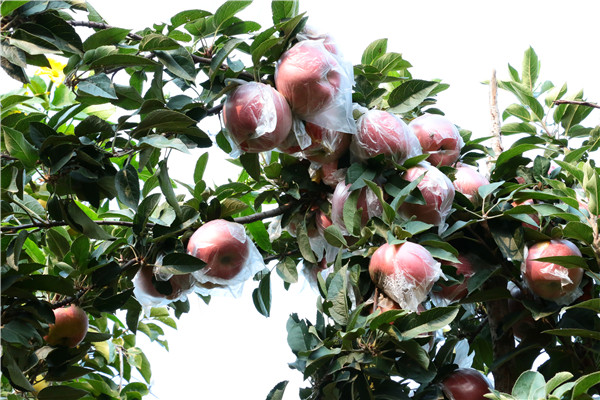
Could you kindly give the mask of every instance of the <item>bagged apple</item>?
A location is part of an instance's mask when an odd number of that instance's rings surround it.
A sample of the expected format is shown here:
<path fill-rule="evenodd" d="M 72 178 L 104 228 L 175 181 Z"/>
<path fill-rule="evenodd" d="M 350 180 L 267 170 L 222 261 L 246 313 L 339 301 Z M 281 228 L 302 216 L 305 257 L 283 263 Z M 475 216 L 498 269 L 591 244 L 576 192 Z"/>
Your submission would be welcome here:
<path fill-rule="evenodd" d="M 333 194 L 331 201 L 332 206 L 331 211 L 331 221 L 341 230 L 343 234 L 349 234 L 344 219 L 344 206 L 348 200 L 351 194 L 350 190 L 351 184 L 346 184 L 345 181 L 340 181 L 337 185 Z M 383 212 L 383 208 L 379 200 L 373 191 L 369 187 L 364 187 L 359 190 L 357 205 L 357 210 L 362 210 L 360 215 L 361 217 L 360 221 L 361 227 L 366 225 L 369 219 L 376 216 L 380 216 Z"/>
<path fill-rule="evenodd" d="M 464 146 L 464 142 L 458 130 L 454 124 L 444 116 L 433 114 L 425 114 L 416 118 L 409 123 L 409 126 L 417 137 L 421 145 L 424 154 L 430 154 L 426 161 L 435 166 L 448 166 L 457 161 L 460 155 L 460 150 Z"/>
<path fill-rule="evenodd" d="M 455 177 L 452 183 L 456 191 L 462 193 L 473 205 L 480 205 L 482 200 L 479 194 L 479 187 L 489 184 L 489 180 L 474 168 L 466 164 L 457 163 Z"/>
<path fill-rule="evenodd" d="M 196 257 L 206 263 L 205 267 L 193 273 L 194 278 L 200 283 L 198 290 L 206 289 L 210 290 L 216 285 L 232 289 L 251 278 L 258 272 L 265 268 L 263 260 L 258 250 L 252 241 L 247 235 L 243 225 L 221 219 L 207 222 L 195 231 L 188 242 L 187 249 L 188 254 Z"/>
<path fill-rule="evenodd" d="M 157 307 L 164 306 L 174 301 L 185 300 L 188 294 L 193 292 L 196 281 L 192 274 L 188 274 L 174 275 L 161 271 L 161 263 L 163 256 L 158 256 L 155 266 L 145 265 L 140 268 L 132 280 L 134 287 L 134 296 L 148 313 L 152 307 Z"/>
<path fill-rule="evenodd" d="M 337 161 L 347 150 L 350 144 L 351 139 L 351 135 L 346 133 L 331 129 L 325 128 L 310 122 L 306 122 L 303 126 L 303 131 L 311 142 L 308 146 L 300 144 L 294 132 L 290 133 L 288 137 L 279 148 L 282 151 L 289 154 L 294 154 L 300 157 L 305 158 L 317 164 L 321 165 Z"/>
<path fill-rule="evenodd" d="M 284 53 L 277 62 L 275 73 L 275 85 L 278 91 L 287 99 L 294 114 L 303 120 L 311 122 L 326 128 L 349 133 L 356 133 L 356 128 L 352 114 L 352 98 L 353 70 L 351 65 L 327 50 L 322 41 L 316 40 L 305 40 L 298 43 Z"/>

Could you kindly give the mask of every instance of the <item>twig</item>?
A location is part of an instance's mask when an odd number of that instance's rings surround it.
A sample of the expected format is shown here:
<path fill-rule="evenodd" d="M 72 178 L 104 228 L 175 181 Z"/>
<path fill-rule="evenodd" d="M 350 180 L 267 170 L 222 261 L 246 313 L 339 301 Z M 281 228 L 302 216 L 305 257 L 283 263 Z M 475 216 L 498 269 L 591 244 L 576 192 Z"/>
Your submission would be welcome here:
<path fill-rule="evenodd" d="M 501 137 L 501 126 L 500 115 L 498 106 L 497 97 L 498 86 L 496 76 L 496 70 L 494 69 L 492 73 L 492 77 L 490 83 L 490 109 L 492 120 L 493 149 L 495 153 L 495 159 L 502 153 L 503 149 Z"/>
<path fill-rule="evenodd" d="M 13 226 L 7 225 L 0 227 L 0 232 L 11 232 L 20 230 L 24 229 L 35 228 L 49 228 L 61 226 L 65 226 L 70 225 L 65 221 L 49 221 L 45 222 L 37 222 L 26 224 Z M 99 221 L 94 221 L 96 224 L 101 225 L 120 226 L 133 227 L 135 223 L 127 221 L 109 221 L 101 220 Z M 147 223 L 146 226 L 151 228 L 156 224 L 152 223 Z"/>
<path fill-rule="evenodd" d="M 586 101 L 566 100 L 556 100 L 552 103 L 555 105 L 567 104 L 580 105 L 588 107 L 596 108 L 600 109 L 600 105 L 590 102 Z"/>
<path fill-rule="evenodd" d="M 292 203 L 288 203 L 278 207 L 274 209 L 265 211 L 250 215 L 234 218 L 234 222 L 242 224 L 246 224 L 272 217 L 276 216 L 281 215 L 291 208 L 293 205 Z"/>

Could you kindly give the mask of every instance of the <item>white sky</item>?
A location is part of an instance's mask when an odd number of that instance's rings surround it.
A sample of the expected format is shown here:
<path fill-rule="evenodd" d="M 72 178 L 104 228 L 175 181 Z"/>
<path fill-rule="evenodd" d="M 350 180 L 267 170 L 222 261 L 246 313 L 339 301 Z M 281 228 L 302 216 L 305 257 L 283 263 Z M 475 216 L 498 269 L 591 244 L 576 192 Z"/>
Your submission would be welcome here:
<path fill-rule="evenodd" d="M 489 78 L 494 67 L 500 79 L 507 79 L 507 62 L 519 69 L 524 52 L 531 44 L 541 60 L 541 78 L 551 80 L 558 86 L 567 81 L 571 93 L 584 87 L 588 100 L 600 103 L 600 53 L 598 49 L 600 4 L 597 0 L 577 1 L 506 0 L 502 1 L 391 1 L 375 0 L 367 2 L 348 1 L 300 0 L 301 9 L 308 11 L 309 23 L 320 30 L 330 33 L 337 41 L 347 59 L 354 64 L 359 63 L 363 49 L 375 39 L 388 38 L 388 51 L 400 52 L 411 64 L 414 78 L 427 79 L 439 78 L 452 86 L 439 96 L 438 105 L 455 124 L 474 131 L 477 136 L 488 136 L 490 124 L 487 87 L 479 83 Z M 145 346 L 153 369 L 152 395 L 159 399 L 264 399 L 271 388 L 281 380 L 290 379 L 285 399 L 297 399 L 301 376 L 286 365 L 295 359 L 287 346 L 285 325 L 290 312 L 297 312 L 313 321 L 316 293 L 298 283 L 286 293 L 279 278 L 274 276 L 272 318 L 266 319 L 256 312 L 250 298 L 254 283 L 249 281 L 241 298 L 217 297 L 207 306 L 194 298 L 192 312 L 183 316 L 176 332 L 167 328 L 171 351 L 167 353 L 156 346 Z M 171 16 L 182 10 L 197 8 L 214 11 L 220 2 L 203 0 L 141 1 L 92 0 L 92 4 L 111 25 L 139 30 L 156 22 L 167 22 Z M 258 0 L 240 15 L 268 27 L 270 20 L 270 1 Z M 185 176 L 172 172 L 170 177 L 190 182 L 195 157 L 178 157 L 182 164 L 169 166 Z M 221 169 L 214 159 L 226 156 L 217 152 L 211 155 L 208 173 Z M 587 125 L 600 124 L 600 110 L 594 110 Z M 512 98 L 500 97 L 501 109 L 512 102 Z M 2 73 L 0 84 L 8 78 Z"/>

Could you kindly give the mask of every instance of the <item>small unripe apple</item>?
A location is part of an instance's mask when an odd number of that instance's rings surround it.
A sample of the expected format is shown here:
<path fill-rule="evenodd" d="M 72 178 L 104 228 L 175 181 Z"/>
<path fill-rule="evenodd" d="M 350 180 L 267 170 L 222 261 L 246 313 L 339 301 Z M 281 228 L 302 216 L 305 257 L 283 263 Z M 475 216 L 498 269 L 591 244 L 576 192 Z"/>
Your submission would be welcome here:
<path fill-rule="evenodd" d="M 480 173 L 474 168 L 465 164 L 461 164 L 456 167 L 455 177 L 453 184 L 455 190 L 463 194 L 469 201 L 475 205 L 480 204 L 482 199 L 478 191 L 481 186 L 487 185 L 490 183 L 488 179 Z"/>
<path fill-rule="evenodd" d="M 406 242 L 402 244 L 385 244 L 379 247 L 372 255 L 369 265 L 369 273 L 372 280 L 386 295 L 399 304 L 402 309 L 417 311 L 419 304 L 425 300 L 434 283 L 438 280 L 441 272 L 440 265 L 424 247 L 418 244 L 410 242 Z"/>
<path fill-rule="evenodd" d="M 535 244 L 527 249 L 527 254 L 526 259 L 522 266 L 522 271 L 523 277 L 531 291 L 540 297 L 547 300 L 556 300 L 569 295 L 577 290 L 582 279 L 584 271 L 582 268 L 568 268 L 549 262 L 533 261 L 538 258 L 560 256 L 582 256 L 581 252 L 574 244 L 567 240 L 561 239 L 541 242 Z"/>
<path fill-rule="evenodd" d="M 224 123 L 233 141 L 245 152 L 255 153 L 274 149 L 286 139 L 292 127 L 292 114 L 289 106 L 284 97 L 271 86 L 257 82 L 249 82 L 236 87 L 228 96 L 223 107 L 223 115 Z"/>
<path fill-rule="evenodd" d="M 351 184 L 347 184 L 343 181 L 340 181 L 337 185 L 332 197 L 331 202 L 332 206 L 331 211 L 331 218 L 334 224 L 341 229 L 344 234 L 348 233 L 343 215 L 344 213 L 344 206 L 351 194 L 350 190 Z M 371 217 L 382 215 L 383 209 L 381 204 L 373 191 L 369 187 L 364 187 L 360 189 L 360 191 L 357 202 L 357 209 L 362 209 L 361 214 L 361 226 L 365 226 Z"/>
<path fill-rule="evenodd" d="M 220 279 L 227 280 L 235 278 L 242 270 L 248 258 L 250 241 L 247 236 L 243 225 L 221 219 L 217 219 L 206 223 L 196 230 L 189 240 L 187 247 L 187 252 L 205 262 L 206 266 L 200 271 L 203 275 Z"/>
<path fill-rule="evenodd" d="M 288 101 L 293 112 L 303 119 L 309 119 L 317 113 L 330 106 L 339 92 L 342 79 L 341 72 L 341 66 L 333 55 L 325 49 L 323 42 L 307 40 L 298 43 L 284 53 L 279 60 L 275 73 L 275 84 L 277 89 Z"/>
<path fill-rule="evenodd" d="M 360 160 L 365 160 L 376 156 L 382 154 L 391 159 L 397 163 L 402 163 L 407 159 L 421 154 L 422 150 L 417 138 L 407 124 L 398 117 L 386 111 L 378 110 L 369 110 L 362 115 L 357 122 L 357 132 L 352 139 L 350 147 L 351 153 Z"/>
<path fill-rule="evenodd" d="M 442 381 L 441 386 L 445 396 L 450 400 L 484 400 L 488 399 L 483 395 L 490 393 L 491 384 L 481 372 L 471 368 L 461 368 L 454 371 L 450 374 Z"/>
<path fill-rule="evenodd" d="M 458 263 L 448 263 L 448 265 L 453 266 L 456 270 L 456 275 L 463 275 L 464 278 L 462 283 L 458 283 L 450 285 L 446 285 L 440 284 L 441 280 L 438 283 L 440 288 L 437 290 L 434 289 L 435 294 L 451 302 L 463 299 L 468 293 L 467 287 L 469 278 L 476 273 L 475 267 L 472 262 L 472 259 L 464 255 L 460 255 L 457 257 L 459 261 Z"/>
<path fill-rule="evenodd" d="M 77 346 L 86 336 L 88 329 L 89 322 L 87 314 L 78 306 L 72 305 L 53 310 L 55 318 L 55 324 L 49 324 L 49 329 L 48 334 L 43 338 L 50 346 L 64 346 L 72 348 Z"/>
<path fill-rule="evenodd" d="M 426 163 L 422 163 L 409 169 L 403 174 L 403 179 L 411 182 L 424 175 L 424 178 L 419 182 L 417 186 L 421 193 L 426 204 L 417 204 L 405 202 L 400 206 L 399 211 L 405 218 L 409 218 L 415 215 L 417 220 L 438 226 L 444 224 L 446 218 L 450 213 L 455 194 L 455 190 L 449 178 L 438 169 Z"/>
<path fill-rule="evenodd" d="M 460 155 L 460 150 L 465 145 L 459 132 L 455 125 L 445 117 L 437 114 L 425 114 L 416 118 L 409 123 L 409 126 L 417 137 L 421 145 L 423 153 L 429 154 L 427 161 L 435 166 L 442 165 L 447 166 L 452 164 L 457 161 Z"/>

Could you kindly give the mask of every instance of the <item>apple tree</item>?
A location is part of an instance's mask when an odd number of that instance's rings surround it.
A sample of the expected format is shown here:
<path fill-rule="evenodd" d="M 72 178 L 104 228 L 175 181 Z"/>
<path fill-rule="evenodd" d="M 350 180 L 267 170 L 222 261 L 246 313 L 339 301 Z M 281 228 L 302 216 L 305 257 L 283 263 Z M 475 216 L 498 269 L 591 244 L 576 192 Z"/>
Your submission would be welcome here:
<path fill-rule="evenodd" d="M 296 1 L 272 1 L 272 26 L 264 27 L 236 16 L 250 1 L 228 1 L 213 10 L 190 9 L 141 31 L 112 26 L 87 1 L 4 1 L 1 6 L 1 66 L 7 74 L 24 86 L 1 96 L 2 396 L 11 399 L 138 399 L 147 394 L 151 375 L 150 361 L 135 342 L 139 333 L 166 346 L 164 326 L 176 327 L 176 318 L 189 311 L 188 296 L 201 296 L 207 303 L 216 291 L 237 292 L 242 284 L 255 286 L 252 297 L 258 312 L 269 317 L 272 284 L 291 286 L 304 274 L 318 293 L 316 319 L 301 319 L 292 312 L 285 328 L 295 361 L 289 365 L 307 380 L 301 399 L 480 399 L 589 399 L 600 394 L 600 232 L 600 174 L 594 158 L 600 145 L 600 127 L 588 127 L 584 119 L 599 106 L 578 93 L 540 78 L 540 62 L 532 47 L 525 51 L 521 69 L 509 65 L 507 75 L 489 80 L 492 129 L 488 137 L 473 137 L 467 121 L 449 121 L 436 105 L 436 96 L 450 86 L 435 79 L 413 78 L 409 61 L 387 47 L 387 39 L 373 40 L 359 60 L 346 60 L 328 34 L 315 31 Z M 238 177 L 213 188 L 204 180 L 210 147 L 242 170 Z M 171 173 L 181 151 L 197 155 L 191 184 Z M 515 101 L 500 113 L 496 91 L 506 91 Z M 287 382 L 275 383 L 267 399 L 281 399 Z M 484 375 L 493 377 L 494 389 Z"/>

